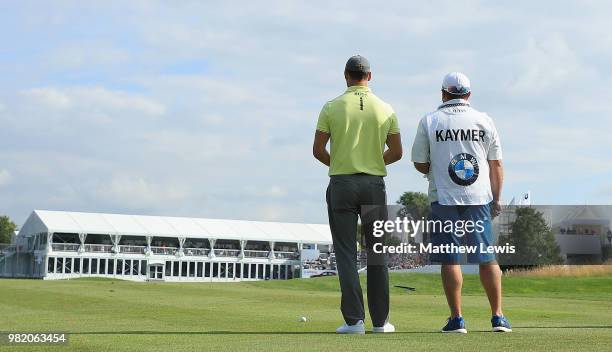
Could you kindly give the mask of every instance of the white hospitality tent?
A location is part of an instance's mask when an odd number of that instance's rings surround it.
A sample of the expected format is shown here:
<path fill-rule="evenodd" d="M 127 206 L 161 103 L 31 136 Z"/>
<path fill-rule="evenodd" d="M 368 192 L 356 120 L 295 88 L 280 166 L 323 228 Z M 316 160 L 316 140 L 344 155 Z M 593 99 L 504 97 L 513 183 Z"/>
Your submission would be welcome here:
<path fill-rule="evenodd" d="M 303 249 L 329 252 L 332 248 L 332 236 L 328 225 L 197 218 L 35 210 L 30 215 L 10 246 L 2 250 L 0 258 L 0 276 L 60 279 L 88 276 L 109 277 L 140 281 L 149 280 L 205 282 L 210 281 L 258 280 L 267 279 L 290 279 L 301 276 L 301 254 Z"/>

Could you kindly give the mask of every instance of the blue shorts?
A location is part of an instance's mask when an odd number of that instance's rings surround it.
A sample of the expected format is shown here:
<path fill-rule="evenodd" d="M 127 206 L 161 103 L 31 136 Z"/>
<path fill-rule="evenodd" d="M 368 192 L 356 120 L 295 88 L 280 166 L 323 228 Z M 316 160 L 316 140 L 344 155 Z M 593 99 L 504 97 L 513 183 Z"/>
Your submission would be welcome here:
<path fill-rule="evenodd" d="M 431 219 L 439 221 L 443 224 L 448 223 L 449 219 L 453 224 L 453 231 L 449 232 L 444 232 L 444 228 L 440 232 L 440 226 L 435 226 L 431 234 L 431 239 L 432 247 L 449 248 L 445 245 L 465 246 L 477 249 L 473 252 L 463 253 L 430 253 L 430 261 L 437 263 L 461 263 L 462 256 L 467 255 L 467 263 L 478 264 L 490 262 L 495 260 L 495 254 L 481 251 L 481 245 L 486 246 L 484 247 L 493 245 L 493 239 L 491 219 L 491 208 L 489 204 L 481 205 L 441 205 L 437 202 L 431 203 L 432 211 Z M 461 223 L 465 224 L 469 219 L 476 224 L 477 220 L 481 226 L 472 226 L 469 232 L 455 226 L 456 224 Z"/>

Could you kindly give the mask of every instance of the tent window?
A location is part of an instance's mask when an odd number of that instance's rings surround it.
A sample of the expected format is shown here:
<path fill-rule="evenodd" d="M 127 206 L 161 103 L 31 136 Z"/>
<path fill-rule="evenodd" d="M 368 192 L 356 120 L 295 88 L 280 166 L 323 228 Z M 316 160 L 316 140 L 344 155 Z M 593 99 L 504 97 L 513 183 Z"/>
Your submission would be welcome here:
<path fill-rule="evenodd" d="M 168 261 L 166 261 L 165 266 L 165 276 L 171 277 L 171 268 L 172 262 Z"/>
<path fill-rule="evenodd" d="M 48 273 L 54 273 L 55 271 L 55 257 L 49 257 L 48 260 Z"/>
<path fill-rule="evenodd" d="M 89 272 L 89 262 L 90 262 L 89 258 L 83 258 L 83 274 L 88 274 Z M 78 273 L 80 268 L 80 258 L 76 258 L 75 261 L 75 266 L 73 271 L 76 273 Z"/>
<path fill-rule="evenodd" d="M 123 273 L 123 260 L 119 259 L 117 259 L 116 262 L 116 274 L 118 275 L 122 275 Z"/>
<path fill-rule="evenodd" d="M 181 275 L 179 276 L 183 277 L 187 277 L 187 264 L 189 263 L 185 262 L 181 262 Z"/>
<path fill-rule="evenodd" d="M 72 274 L 72 259 L 74 258 L 64 258 L 64 273 L 70 274 L 71 272 Z"/>
<path fill-rule="evenodd" d="M 242 263 L 237 263 L 236 266 L 236 273 L 235 277 L 237 278 L 241 278 L 242 270 Z"/>
<path fill-rule="evenodd" d="M 108 275 L 114 275 L 115 261 L 114 259 L 108 259 L 107 272 Z"/>
<path fill-rule="evenodd" d="M 100 259 L 100 265 L 99 273 L 104 274 L 106 273 L 106 259 Z"/>
<path fill-rule="evenodd" d="M 179 262 L 175 261 L 173 263 L 173 273 L 172 273 L 174 277 L 178 277 L 179 275 Z"/>
<path fill-rule="evenodd" d="M 203 262 L 198 262 L 196 263 L 197 267 L 197 271 L 196 275 L 198 278 L 202 278 L 203 276 Z"/>
<path fill-rule="evenodd" d="M 90 273 L 93 274 L 98 274 L 98 259 L 96 258 L 92 258 L 91 261 L 91 268 Z"/>
<path fill-rule="evenodd" d="M 189 277 L 195 277 L 196 275 L 195 262 L 189 262 Z"/>

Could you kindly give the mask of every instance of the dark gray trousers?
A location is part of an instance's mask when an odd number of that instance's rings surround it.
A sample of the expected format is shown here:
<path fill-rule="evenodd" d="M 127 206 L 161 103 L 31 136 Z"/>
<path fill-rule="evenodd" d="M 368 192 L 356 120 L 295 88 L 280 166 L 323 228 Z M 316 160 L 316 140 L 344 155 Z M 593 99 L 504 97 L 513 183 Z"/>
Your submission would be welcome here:
<path fill-rule="evenodd" d="M 364 305 L 357 265 L 357 238 L 358 216 L 361 217 L 363 231 L 368 252 L 367 275 L 367 290 L 368 306 L 373 325 L 381 328 L 387 321 L 389 313 L 389 294 L 388 271 L 385 258 L 382 254 L 378 255 L 373 254 L 371 250 L 375 243 L 382 242 L 382 238 L 377 238 L 372 235 L 372 224 L 374 220 L 386 215 L 386 196 L 385 185 L 383 177 L 363 174 L 339 175 L 331 176 L 326 195 L 328 214 L 342 295 L 341 302 L 341 310 L 346 323 L 352 325 L 365 318 Z M 362 206 L 376 205 L 379 211 L 384 210 L 384 215 L 379 213 L 374 215 L 369 210 L 367 215 L 362 213 Z"/>

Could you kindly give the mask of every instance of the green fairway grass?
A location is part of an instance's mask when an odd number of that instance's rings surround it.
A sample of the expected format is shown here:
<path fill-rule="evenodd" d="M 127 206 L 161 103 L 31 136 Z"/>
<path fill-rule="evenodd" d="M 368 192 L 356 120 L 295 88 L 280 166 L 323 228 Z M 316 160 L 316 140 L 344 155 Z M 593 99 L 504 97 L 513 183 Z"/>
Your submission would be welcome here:
<path fill-rule="evenodd" d="M 466 274 L 464 292 L 464 314 L 469 331 L 467 335 L 438 333 L 448 314 L 438 274 L 391 274 L 391 284 L 416 287 L 414 292 L 391 287 L 391 322 L 396 325 L 397 333 L 388 335 L 342 336 L 333 333 L 341 322 L 337 277 L 280 281 L 237 283 L 140 283 L 101 279 L 84 279 L 64 281 L 18 280 L 0 279 L 0 331 L 61 331 L 70 333 L 70 343 L 64 346 L 0 346 L 0 350 L 12 351 L 247 351 L 427 351 L 431 350 L 462 351 L 486 350 L 499 351 L 612 351 L 612 276 L 543 278 L 515 277 L 504 278 L 505 312 L 514 327 L 514 333 L 491 333 L 488 303 L 476 276 Z M 309 318 L 307 323 L 298 322 L 301 315 Z M 368 318 L 366 325 L 371 328 Z"/>

